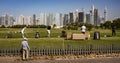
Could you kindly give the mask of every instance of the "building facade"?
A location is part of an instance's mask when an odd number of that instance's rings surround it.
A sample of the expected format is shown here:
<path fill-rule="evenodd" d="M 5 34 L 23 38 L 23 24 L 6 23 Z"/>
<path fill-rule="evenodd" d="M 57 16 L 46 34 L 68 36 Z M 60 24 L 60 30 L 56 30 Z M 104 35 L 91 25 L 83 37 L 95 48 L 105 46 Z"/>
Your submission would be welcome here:
<path fill-rule="evenodd" d="M 4 16 L 0 17 L 0 25 L 3 25 L 7 27 L 8 26 L 12 26 L 14 22 L 14 19 L 12 15 L 6 14 L 7 15 L 2 15 Z"/>
<path fill-rule="evenodd" d="M 94 9 L 94 25 L 97 26 L 99 25 L 98 18 L 98 9 Z"/>
<path fill-rule="evenodd" d="M 84 12 L 79 12 L 78 15 L 78 22 L 80 22 L 84 23 Z"/>

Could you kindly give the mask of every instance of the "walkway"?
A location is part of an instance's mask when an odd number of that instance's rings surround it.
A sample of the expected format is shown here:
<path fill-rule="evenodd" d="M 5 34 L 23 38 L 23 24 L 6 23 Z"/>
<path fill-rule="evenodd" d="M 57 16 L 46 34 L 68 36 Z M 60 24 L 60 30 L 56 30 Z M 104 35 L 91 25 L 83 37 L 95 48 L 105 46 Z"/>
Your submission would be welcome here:
<path fill-rule="evenodd" d="M 3 57 L 5 58 L 1 57 L 0 58 L 0 63 L 120 63 L 120 57 L 116 57 L 112 58 L 108 57 L 110 58 L 85 58 L 73 60 L 68 60 L 70 59 L 64 60 L 59 60 L 61 59 L 55 60 L 33 60 L 23 61 L 19 59 L 16 58 L 18 57 L 11 58 Z"/>

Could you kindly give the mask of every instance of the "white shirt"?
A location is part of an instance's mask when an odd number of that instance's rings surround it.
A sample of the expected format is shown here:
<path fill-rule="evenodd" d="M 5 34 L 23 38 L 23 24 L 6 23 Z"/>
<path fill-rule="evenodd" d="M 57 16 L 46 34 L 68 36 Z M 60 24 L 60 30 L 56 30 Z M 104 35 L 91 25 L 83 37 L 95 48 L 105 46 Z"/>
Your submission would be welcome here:
<path fill-rule="evenodd" d="M 25 41 L 22 41 L 22 48 L 25 49 L 29 49 L 30 51 L 30 48 L 27 42 L 28 41 L 23 40 Z"/>
<path fill-rule="evenodd" d="M 81 28 L 82 32 L 85 32 L 86 30 L 86 26 L 83 25 Z"/>
<path fill-rule="evenodd" d="M 48 34 L 50 34 L 50 30 L 47 30 Z"/>
<path fill-rule="evenodd" d="M 25 26 L 21 31 L 22 34 L 24 34 L 24 30 L 27 28 Z"/>

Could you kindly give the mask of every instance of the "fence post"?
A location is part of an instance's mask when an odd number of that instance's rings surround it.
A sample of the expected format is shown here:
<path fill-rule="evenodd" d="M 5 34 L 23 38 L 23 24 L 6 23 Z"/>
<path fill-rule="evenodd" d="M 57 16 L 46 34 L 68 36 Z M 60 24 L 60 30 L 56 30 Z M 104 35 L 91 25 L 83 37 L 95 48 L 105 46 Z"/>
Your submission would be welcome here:
<path fill-rule="evenodd" d="M 93 53 L 93 47 L 90 43 L 90 54 Z"/>
<path fill-rule="evenodd" d="M 112 53 L 115 53 L 114 48 L 114 44 L 112 44 Z"/>
<path fill-rule="evenodd" d="M 118 45 L 112 44 L 98 45 L 94 45 L 94 46 L 90 44 L 91 45 L 85 46 L 79 46 L 77 47 L 68 45 L 63 49 L 61 46 L 60 48 L 56 47 L 41 47 L 43 48 L 37 47 L 38 48 L 35 47 L 31 48 L 30 53 L 31 56 L 36 55 L 61 55 L 72 54 L 76 54 L 74 55 L 79 54 L 77 55 L 84 54 L 89 54 L 94 53 L 98 54 L 107 53 L 105 54 L 112 53 L 120 53 L 120 46 Z M 9 55 L 14 55 L 12 56 L 20 55 L 20 49 L 18 48 L 0 48 L 0 56 Z"/>

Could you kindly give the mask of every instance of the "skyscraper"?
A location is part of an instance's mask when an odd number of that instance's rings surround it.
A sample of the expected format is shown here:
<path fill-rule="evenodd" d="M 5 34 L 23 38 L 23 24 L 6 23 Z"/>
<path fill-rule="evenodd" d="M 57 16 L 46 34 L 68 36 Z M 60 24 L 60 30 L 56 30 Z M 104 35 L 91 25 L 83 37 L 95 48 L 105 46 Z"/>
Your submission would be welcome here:
<path fill-rule="evenodd" d="M 45 24 L 44 23 L 44 13 L 40 13 L 40 15 L 39 22 L 37 22 L 41 25 Z"/>
<path fill-rule="evenodd" d="M 86 9 L 82 8 L 82 11 L 84 15 L 83 16 L 83 23 L 86 23 L 86 19 L 85 10 Z"/>
<path fill-rule="evenodd" d="M 56 13 L 55 15 L 54 24 L 56 24 L 57 27 L 61 26 L 60 25 L 60 13 Z"/>
<path fill-rule="evenodd" d="M 12 26 L 14 21 L 13 16 L 8 14 L 4 15 L 0 18 L 0 23 L 1 25 L 5 25 L 7 27 L 8 26 Z"/>
<path fill-rule="evenodd" d="M 22 15 L 20 15 L 18 19 L 18 24 L 21 25 L 25 25 L 25 22 L 24 24 L 25 20 L 25 17 Z"/>
<path fill-rule="evenodd" d="M 36 25 L 36 16 L 37 15 L 33 14 L 33 25 Z"/>
<path fill-rule="evenodd" d="M 69 23 L 68 20 L 68 14 L 64 14 L 63 23 L 63 25 L 65 25 Z"/>
<path fill-rule="evenodd" d="M 61 13 L 56 13 L 54 17 L 55 18 L 54 21 L 54 25 L 55 23 L 58 28 L 59 28 L 64 25 L 62 24 L 63 22 L 62 18 L 63 20 L 62 15 Z"/>
<path fill-rule="evenodd" d="M 46 25 L 53 25 L 54 21 L 54 15 L 52 13 L 48 13 L 50 14 L 47 14 L 47 19 L 46 17 L 47 21 L 46 19 Z"/>
<path fill-rule="evenodd" d="M 73 23 L 74 21 L 73 12 L 70 12 L 69 15 L 69 23 Z"/>
<path fill-rule="evenodd" d="M 98 9 L 94 9 L 94 25 L 97 26 L 98 26 L 99 22 L 98 21 Z"/>
<path fill-rule="evenodd" d="M 84 23 L 84 12 L 79 12 L 78 15 L 78 22 L 80 22 Z"/>
<path fill-rule="evenodd" d="M 64 14 L 60 13 L 60 27 L 63 27 L 63 15 Z"/>
<path fill-rule="evenodd" d="M 92 5 L 90 12 L 90 24 L 94 25 L 94 5 Z"/>
<path fill-rule="evenodd" d="M 104 12 L 104 22 L 108 21 L 107 20 L 107 7 L 105 7 Z"/>
<path fill-rule="evenodd" d="M 47 25 L 47 17 L 46 13 L 40 13 L 39 22 L 40 25 Z"/>
<path fill-rule="evenodd" d="M 26 17 L 25 25 L 26 24 L 27 25 L 31 25 L 32 24 L 31 21 L 32 21 L 30 16 Z"/>
<path fill-rule="evenodd" d="M 90 14 L 88 14 L 90 13 L 86 14 L 86 23 L 90 23 Z"/>
<path fill-rule="evenodd" d="M 77 8 L 76 11 L 74 13 L 74 22 L 78 22 L 78 16 L 79 10 Z"/>

